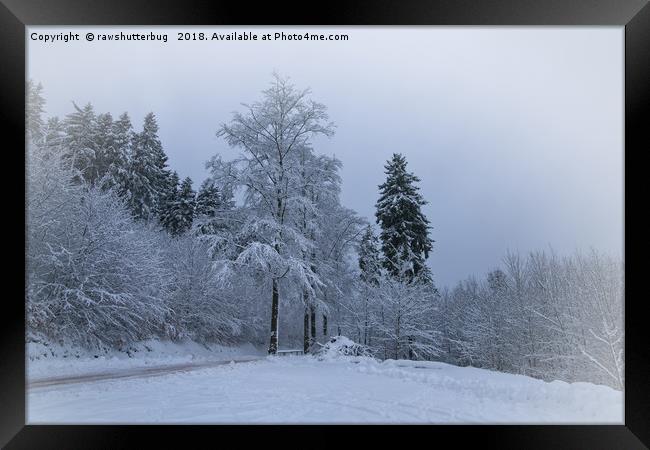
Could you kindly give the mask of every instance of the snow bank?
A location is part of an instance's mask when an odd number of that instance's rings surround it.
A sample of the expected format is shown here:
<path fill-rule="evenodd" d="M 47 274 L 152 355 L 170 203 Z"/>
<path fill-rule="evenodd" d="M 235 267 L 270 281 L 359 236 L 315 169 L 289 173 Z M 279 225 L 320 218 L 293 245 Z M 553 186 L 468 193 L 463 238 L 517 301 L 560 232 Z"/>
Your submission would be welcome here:
<path fill-rule="evenodd" d="M 233 359 L 245 357 L 266 355 L 265 351 L 250 344 L 231 347 L 214 344 L 204 345 L 189 340 L 176 342 L 169 341 L 149 340 L 139 342 L 130 346 L 123 351 L 113 350 L 93 351 L 77 348 L 68 347 L 42 340 L 26 343 L 26 355 L 27 359 L 26 370 L 28 380 L 56 377 L 118 371 L 124 369 L 159 366 L 195 362 L 204 362 Z"/>
<path fill-rule="evenodd" d="M 321 360 L 337 359 L 343 357 L 372 357 L 372 353 L 369 348 L 363 345 L 359 344 L 344 336 L 334 336 L 314 354 Z"/>
<path fill-rule="evenodd" d="M 607 387 L 584 383 L 546 382 L 528 377 L 432 362 L 392 361 L 381 362 L 361 357 L 351 357 L 320 361 L 316 358 L 304 356 L 288 358 L 270 357 L 251 362 L 232 364 L 147 378 L 120 379 L 29 389 L 28 394 L 28 423 L 84 423 L 88 424 L 147 423 L 181 423 L 208 424 L 231 423 L 272 424 L 351 424 L 355 423 L 472 424 L 623 424 L 623 393 Z"/>

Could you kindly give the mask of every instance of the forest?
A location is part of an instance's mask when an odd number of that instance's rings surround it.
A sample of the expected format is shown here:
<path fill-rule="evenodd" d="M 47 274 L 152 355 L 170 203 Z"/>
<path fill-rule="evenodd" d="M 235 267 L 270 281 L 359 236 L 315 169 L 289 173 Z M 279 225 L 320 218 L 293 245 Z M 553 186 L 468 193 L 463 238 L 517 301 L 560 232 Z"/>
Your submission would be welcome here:
<path fill-rule="evenodd" d="M 273 354 L 284 348 L 299 348 L 310 354 L 333 335 L 348 336 L 378 359 L 430 360 L 531 376 L 545 380 L 586 381 L 624 388 L 623 261 L 595 249 L 560 256 L 551 250 L 532 250 L 525 254 L 507 252 L 488 274 L 470 277 L 453 287 L 438 286 L 428 261 L 435 248 L 435 218 L 427 218 L 421 209 L 428 202 L 418 186 L 419 180 L 398 148 L 385 165 L 385 181 L 378 187 L 374 219 L 368 220 L 340 203 L 342 161 L 318 152 L 312 144 L 317 136 L 333 137 L 336 130 L 325 105 L 313 100 L 310 89 L 300 89 L 276 74 L 258 99 L 243 106 L 212 131 L 232 149 L 228 154 L 215 154 L 205 163 L 210 175 L 196 187 L 190 178 L 181 179 L 168 163 L 154 112 L 148 114 L 137 129 L 126 112 L 117 117 L 96 111 L 90 103 L 74 107 L 64 118 L 47 117 L 44 87 L 29 81 L 26 102 L 26 298 L 27 342 L 44 340 L 96 350 L 123 349 L 143 339 L 178 340 L 224 344 L 253 343 Z"/>

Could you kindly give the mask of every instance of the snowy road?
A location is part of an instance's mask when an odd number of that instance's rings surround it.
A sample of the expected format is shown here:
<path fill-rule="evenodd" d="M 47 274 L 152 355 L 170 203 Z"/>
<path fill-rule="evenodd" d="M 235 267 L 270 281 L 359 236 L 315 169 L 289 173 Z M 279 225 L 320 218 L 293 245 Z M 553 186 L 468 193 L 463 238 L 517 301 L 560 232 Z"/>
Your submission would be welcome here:
<path fill-rule="evenodd" d="M 130 369 L 125 369 L 118 371 L 107 371 L 71 376 L 66 376 L 42 378 L 30 380 L 28 384 L 28 389 L 59 385 L 79 383 L 126 378 L 140 378 L 160 375 L 164 375 L 176 372 L 183 372 L 228 364 L 232 361 L 236 363 L 248 362 L 263 359 L 260 357 L 255 357 L 251 358 L 241 358 L 237 359 L 216 361 L 194 362 L 166 365 L 151 367 L 141 367 Z"/>
<path fill-rule="evenodd" d="M 147 377 L 96 380 L 91 382 L 42 386 L 28 390 L 28 423 L 91 423 L 95 424 L 124 423 L 623 423 L 623 394 L 610 388 L 584 383 L 545 382 L 527 377 L 428 362 L 388 361 L 382 363 L 365 360 L 320 361 L 309 357 L 275 357 L 239 364 L 232 363 Z"/>

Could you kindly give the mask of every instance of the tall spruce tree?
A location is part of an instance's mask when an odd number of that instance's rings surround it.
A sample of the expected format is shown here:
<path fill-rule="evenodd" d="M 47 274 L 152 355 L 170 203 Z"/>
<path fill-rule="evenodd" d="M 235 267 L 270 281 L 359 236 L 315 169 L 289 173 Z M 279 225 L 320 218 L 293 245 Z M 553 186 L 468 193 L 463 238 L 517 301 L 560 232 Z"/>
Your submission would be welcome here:
<path fill-rule="evenodd" d="M 65 140 L 65 131 L 63 122 L 57 117 L 50 117 L 47 121 L 43 135 L 42 144 L 43 156 L 46 160 L 56 154 L 58 154 L 62 151 Z"/>
<path fill-rule="evenodd" d="M 225 231 L 233 227 L 233 210 L 235 206 L 232 192 L 225 188 L 217 185 L 213 179 L 207 178 L 201 185 L 196 196 L 196 201 L 194 215 L 194 223 L 199 233 L 205 235 L 215 235 Z"/>
<path fill-rule="evenodd" d="M 129 174 L 129 205 L 133 215 L 137 219 L 150 220 L 157 216 L 159 204 L 166 191 L 169 171 L 166 167 L 167 157 L 164 152 L 158 134 L 158 126 L 154 113 L 148 113 L 145 117 L 142 132 L 136 134 L 134 138 L 132 155 Z"/>
<path fill-rule="evenodd" d="M 219 189 L 212 180 L 206 179 L 201 185 L 196 197 L 196 207 L 195 212 L 196 216 L 214 217 L 222 205 L 221 193 Z"/>
<path fill-rule="evenodd" d="M 395 153 L 385 166 L 387 178 L 385 182 L 379 186 L 380 190 L 380 197 L 376 205 L 376 218 L 381 230 L 380 236 L 382 252 L 384 256 L 383 264 L 390 275 L 409 282 L 419 276 L 430 276 L 425 264 L 434 241 L 429 238 L 429 221 L 421 211 L 421 207 L 427 203 L 419 192 L 419 187 L 415 184 L 421 180 L 412 173 L 407 171 L 407 162 L 403 155 Z"/>
<path fill-rule="evenodd" d="M 174 204 L 172 219 L 172 234 L 179 235 L 190 229 L 192 225 L 196 202 L 196 196 L 195 192 L 192 188 L 192 178 L 186 177 L 180 185 L 177 202 Z"/>
<path fill-rule="evenodd" d="M 75 111 L 67 115 L 64 122 L 65 130 L 65 136 L 66 158 L 70 160 L 77 173 L 73 178 L 77 182 L 86 181 L 92 185 L 97 179 L 98 158 L 97 145 L 97 134 L 96 116 L 93 107 L 89 102 L 82 108 L 73 102 Z"/>
<path fill-rule="evenodd" d="M 179 184 L 179 177 L 175 171 L 170 174 L 168 184 L 167 191 L 161 198 L 159 207 L 160 221 L 164 228 L 172 235 L 177 236 L 183 234 L 191 228 L 194 217 L 196 205 L 196 195 L 192 187 L 192 182 L 191 178 L 187 177 Z"/>
<path fill-rule="evenodd" d="M 36 84 L 31 80 L 27 82 L 26 91 L 26 107 L 25 112 L 26 130 L 28 142 L 39 144 L 44 134 L 44 127 L 43 116 L 45 100 L 42 94 L 43 88 L 40 83 Z"/>
<path fill-rule="evenodd" d="M 113 121 L 110 131 L 111 141 L 111 145 L 105 147 L 105 151 L 103 155 L 104 165 L 104 172 L 102 182 L 102 189 L 114 189 L 121 197 L 127 198 L 129 173 L 128 172 L 128 167 L 132 149 L 134 134 L 130 118 L 125 111 L 116 121 Z"/>
<path fill-rule="evenodd" d="M 97 183 L 101 182 L 102 188 L 109 188 L 104 183 L 108 181 L 105 177 L 108 175 L 112 161 L 115 156 L 115 132 L 113 119 L 111 113 L 103 113 L 97 115 L 95 123 L 95 129 L 94 133 L 95 137 L 96 154 L 94 172 Z"/>
<path fill-rule="evenodd" d="M 179 200 L 180 179 L 176 171 L 172 171 L 167 173 L 164 189 L 159 198 L 157 210 L 160 223 L 170 234 L 174 234 L 175 227 L 174 224 L 175 218 L 174 220 L 175 209 Z"/>

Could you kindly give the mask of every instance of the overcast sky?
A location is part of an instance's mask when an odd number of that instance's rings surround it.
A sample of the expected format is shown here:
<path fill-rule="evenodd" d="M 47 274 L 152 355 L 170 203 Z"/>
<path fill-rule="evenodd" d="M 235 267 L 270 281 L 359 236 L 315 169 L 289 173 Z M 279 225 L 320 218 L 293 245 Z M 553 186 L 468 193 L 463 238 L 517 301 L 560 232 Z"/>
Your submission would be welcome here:
<path fill-rule="evenodd" d="M 72 102 L 93 104 L 97 112 L 110 112 L 115 116 L 127 110 L 138 130 L 146 112 L 153 111 L 159 120 L 160 136 L 172 168 L 195 181 L 195 188 L 207 175 L 204 164 L 212 154 L 220 153 L 227 159 L 237 154 L 214 134 L 242 103 L 255 101 L 270 82 L 273 70 L 290 77 L 299 88 L 311 87 L 314 99 L 325 104 L 338 129 L 332 138 L 315 140 L 316 151 L 337 156 L 343 163 L 342 203 L 374 221 L 374 207 L 385 161 L 396 151 L 405 155 L 410 169 L 421 178 L 421 194 L 430 202 L 423 210 L 433 226 L 431 237 L 436 241 L 429 262 L 439 285 L 450 285 L 471 274 L 482 275 L 499 264 L 506 249 L 525 251 L 553 247 L 560 255 L 592 246 L 618 256 L 622 255 L 623 229 L 623 27 L 492 27 L 370 27 L 265 29 L 257 27 L 219 28 L 185 27 L 178 29 L 159 27 L 138 28 L 30 27 L 29 32 L 47 33 L 78 32 L 82 41 L 46 43 L 28 39 L 28 77 L 44 84 L 47 114 L 62 116 L 72 111 Z M 316 32 L 349 34 L 349 41 L 176 41 L 176 31 L 285 33 Z M 87 42 L 83 36 L 87 33 L 167 33 L 168 41 Z"/>

